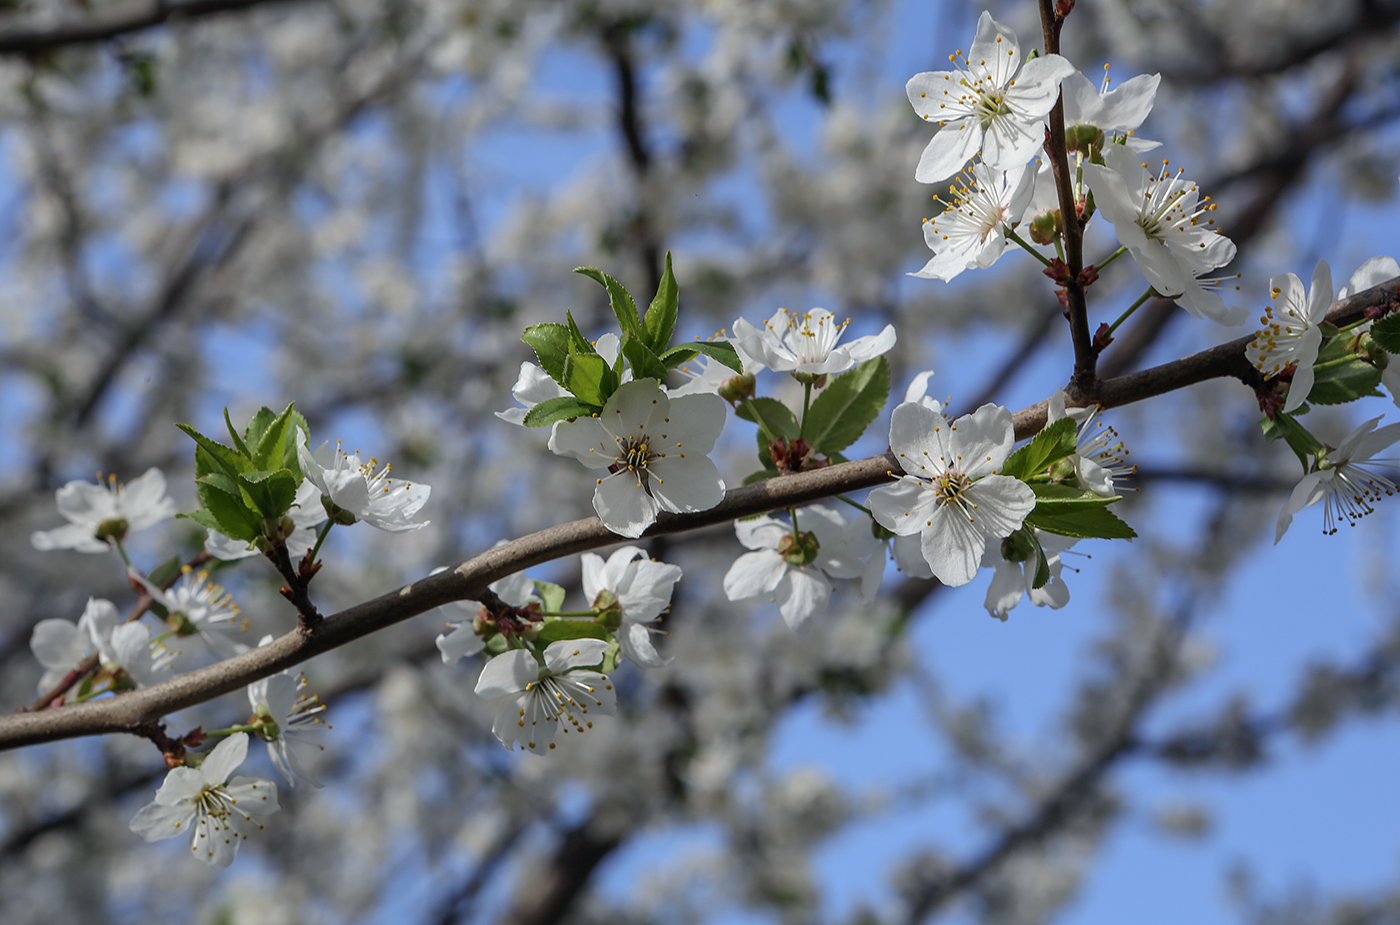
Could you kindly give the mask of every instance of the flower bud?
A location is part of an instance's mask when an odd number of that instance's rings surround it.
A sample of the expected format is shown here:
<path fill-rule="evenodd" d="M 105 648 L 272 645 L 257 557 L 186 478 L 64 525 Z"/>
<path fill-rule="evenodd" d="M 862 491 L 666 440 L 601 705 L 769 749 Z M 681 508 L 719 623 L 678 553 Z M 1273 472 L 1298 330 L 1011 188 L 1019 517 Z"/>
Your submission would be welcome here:
<path fill-rule="evenodd" d="M 1032 242 L 1043 245 L 1052 244 L 1063 229 L 1063 224 L 1060 210 L 1053 210 L 1041 213 L 1033 218 L 1029 224 Z"/>
<path fill-rule="evenodd" d="M 751 373 L 744 373 L 726 380 L 717 390 L 721 398 L 734 403 L 742 401 L 753 396 L 755 391 L 755 376 Z"/>
<path fill-rule="evenodd" d="M 827 381 L 827 373 L 817 374 L 796 371 L 790 373 L 796 381 L 805 385 L 811 385 L 815 388 L 820 388 L 824 387 Z"/>
<path fill-rule="evenodd" d="M 1070 152 L 1086 150 L 1091 147 L 1102 147 L 1104 135 L 1101 129 L 1093 125 L 1077 125 L 1066 128 L 1066 149 Z"/>

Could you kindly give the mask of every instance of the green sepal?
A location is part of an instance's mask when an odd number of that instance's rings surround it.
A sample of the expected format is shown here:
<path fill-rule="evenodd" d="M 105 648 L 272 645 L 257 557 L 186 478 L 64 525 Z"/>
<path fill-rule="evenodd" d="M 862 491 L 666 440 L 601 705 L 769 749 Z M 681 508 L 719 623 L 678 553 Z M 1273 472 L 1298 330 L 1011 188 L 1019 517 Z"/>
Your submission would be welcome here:
<path fill-rule="evenodd" d="M 1364 397 L 1381 395 L 1377 389 L 1382 377 L 1382 371 L 1367 361 L 1358 358 L 1347 362 L 1329 363 L 1315 369 L 1314 385 L 1306 398 L 1310 404 L 1327 405 L 1343 404 Z"/>
<path fill-rule="evenodd" d="M 564 367 L 564 387 L 582 402 L 600 407 L 606 404 L 607 399 L 616 388 L 615 382 L 617 377 L 604 358 L 595 353 L 590 355 L 570 354 L 566 359 Z"/>
<path fill-rule="evenodd" d="M 495 657 L 504 653 L 510 649 L 508 637 L 503 634 L 497 633 L 486 639 L 483 651 L 490 657 Z"/>
<path fill-rule="evenodd" d="M 566 325 L 555 323 L 541 323 L 527 327 L 521 337 L 522 341 L 533 349 L 541 367 L 557 384 L 564 385 L 564 362 L 570 351 L 570 332 Z"/>
<path fill-rule="evenodd" d="M 632 367 L 634 379 L 650 378 L 660 381 L 665 379 L 668 371 L 653 351 L 641 340 L 625 335 L 621 342 L 621 354 Z"/>
<path fill-rule="evenodd" d="M 646 339 L 634 300 L 630 294 L 621 283 L 609 275 L 593 267 L 576 267 L 574 272 L 591 278 L 603 285 L 608 294 L 611 308 L 621 327 L 622 332 L 643 341 Z"/>
<path fill-rule="evenodd" d="M 233 539 L 250 542 L 263 534 L 262 518 L 250 510 L 237 481 L 222 473 L 213 472 L 196 480 L 197 492 L 203 511 L 196 511 L 189 515 L 192 519 Z M 196 516 L 205 512 L 209 513 L 209 520 Z"/>
<path fill-rule="evenodd" d="M 205 436 L 186 423 L 175 425 L 192 438 L 200 449 L 205 451 L 204 463 L 208 466 L 207 472 L 221 472 L 231 478 L 242 472 L 250 471 L 253 467 L 248 459 L 240 455 L 236 451 Z M 200 456 L 197 451 L 196 456 L 197 470 L 200 463 Z"/>
<path fill-rule="evenodd" d="M 724 341 L 698 341 L 671 348 L 661 355 L 660 359 L 667 369 L 673 369 L 693 359 L 701 353 L 719 362 L 737 373 L 743 373 L 743 365 L 733 345 Z"/>
<path fill-rule="evenodd" d="M 669 346 L 677 322 L 678 312 L 678 286 L 672 271 L 672 257 L 669 250 L 666 255 L 664 271 L 655 296 L 642 319 L 642 339 L 653 353 L 661 353 Z"/>
<path fill-rule="evenodd" d="M 581 332 L 570 311 L 566 311 L 567 328 L 569 333 L 570 345 L 568 352 L 571 355 L 597 355 L 596 347 Z"/>
<path fill-rule="evenodd" d="M 593 405 L 583 402 L 572 396 L 561 396 L 541 401 L 528 411 L 522 422 L 526 427 L 538 427 L 550 425 L 558 421 L 593 416 L 601 410 L 601 406 Z"/>
<path fill-rule="evenodd" d="M 1053 464 L 1072 455 L 1075 451 L 1077 435 L 1077 424 L 1072 418 L 1064 418 L 1044 428 L 1027 444 L 1013 452 L 999 470 L 999 474 L 1025 480 L 1040 473 Z"/>
<path fill-rule="evenodd" d="M 1370 329 L 1370 334 L 1375 343 L 1388 353 L 1395 354 L 1400 354 L 1400 314 L 1391 313 L 1374 322 Z"/>
<path fill-rule="evenodd" d="M 607 640 L 611 638 L 611 634 L 602 626 L 591 620 L 555 619 L 545 621 L 541 628 L 537 640 L 542 647 L 557 641 L 571 639 L 592 638 Z"/>
<path fill-rule="evenodd" d="M 1260 420 L 1261 429 L 1267 442 L 1271 443 L 1282 438 L 1295 453 L 1305 473 L 1310 470 L 1308 458 L 1323 449 L 1323 444 L 1319 441 L 1297 422 L 1294 415 L 1299 412 L 1287 413 L 1279 411 L 1272 420 L 1266 417 Z"/>
<path fill-rule="evenodd" d="M 566 593 L 565 589 L 559 585 L 535 579 L 533 583 L 537 594 L 540 598 L 542 603 L 542 609 L 547 612 L 556 612 L 562 609 Z"/>
<path fill-rule="evenodd" d="M 881 356 L 862 363 L 833 379 L 811 404 L 803 425 L 803 430 L 810 445 L 819 453 L 830 454 L 845 449 L 855 442 L 878 416 L 886 403 L 890 386 L 890 371 L 886 359 Z"/>
<path fill-rule="evenodd" d="M 298 483 L 294 474 L 290 470 L 280 469 L 243 473 L 238 476 L 237 481 L 245 496 L 262 517 L 278 519 L 287 512 L 295 499 Z"/>
<path fill-rule="evenodd" d="M 179 555 L 175 555 L 156 566 L 147 577 L 148 582 L 157 587 L 163 587 L 176 579 L 181 572 L 182 564 Z"/>

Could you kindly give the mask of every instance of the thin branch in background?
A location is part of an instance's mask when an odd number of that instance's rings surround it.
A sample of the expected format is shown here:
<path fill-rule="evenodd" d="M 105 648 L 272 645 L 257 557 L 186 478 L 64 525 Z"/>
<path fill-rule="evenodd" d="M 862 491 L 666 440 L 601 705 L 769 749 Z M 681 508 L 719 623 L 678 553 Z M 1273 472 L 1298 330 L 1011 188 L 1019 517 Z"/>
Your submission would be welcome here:
<path fill-rule="evenodd" d="M 243 11 L 258 6 L 289 2 L 289 0 L 188 0 L 178 3 L 154 0 L 145 9 L 46 28 L 17 28 L 0 32 L 0 56 L 34 56 L 70 46 L 96 44 L 156 27 L 172 21 L 191 20 L 224 13 Z M 299 2 L 321 2 L 321 0 L 299 0 Z"/>

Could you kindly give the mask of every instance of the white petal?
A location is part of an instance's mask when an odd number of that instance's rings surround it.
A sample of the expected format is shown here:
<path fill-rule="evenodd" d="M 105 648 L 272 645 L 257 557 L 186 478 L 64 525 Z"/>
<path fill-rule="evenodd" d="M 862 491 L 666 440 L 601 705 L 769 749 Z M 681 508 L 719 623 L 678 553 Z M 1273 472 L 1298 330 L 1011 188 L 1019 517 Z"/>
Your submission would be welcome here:
<path fill-rule="evenodd" d="M 492 700 L 523 691 L 528 684 L 537 680 L 539 676 L 539 666 L 532 655 L 525 650 L 514 649 L 492 658 L 483 668 L 474 689 L 476 694 L 488 700 Z"/>
<path fill-rule="evenodd" d="M 597 666 L 602 661 L 610 643 L 604 640 L 589 638 L 556 641 L 546 648 L 544 654 L 546 668 L 553 673 L 562 673 L 577 668 L 589 668 Z"/>
<path fill-rule="evenodd" d="M 614 533 L 632 538 L 638 537 L 655 522 L 659 506 L 656 500 L 645 491 L 634 473 L 624 469 L 602 479 L 596 487 L 593 502 L 595 511 L 606 527 Z"/>
<path fill-rule="evenodd" d="M 725 486 L 715 463 L 708 456 L 687 454 L 684 458 L 667 458 L 654 461 L 649 467 L 652 474 L 649 483 L 653 497 L 661 509 L 676 513 L 697 512 L 712 509 L 725 498 Z"/>
<path fill-rule="evenodd" d="M 819 571 L 809 568 L 791 569 L 775 590 L 775 594 L 781 615 L 790 629 L 797 630 L 813 615 L 824 613 L 829 603 L 832 589 L 830 583 Z"/>
<path fill-rule="evenodd" d="M 623 627 L 618 637 L 623 654 L 632 661 L 644 668 L 662 667 L 670 660 L 662 658 L 657 652 L 651 640 L 652 634 L 648 628 L 638 623 L 632 623 Z"/>
<path fill-rule="evenodd" d="M 186 801 L 173 805 L 163 805 L 153 802 L 143 807 L 129 823 L 130 830 L 149 842 L 191 833 L 190 823 L 195 817 L 194 805 Z"/>
<path fill-rule="evenodd" d="M 728 570 L 723 581 L 723 588 L 728 599 L 732 601 L 742 600 L 770 592 L 778 585 L 789 566 L 775 550 L 758 550 L 739 557 Z"/>
<path fill-rule="evenodd" d="M 200 768 L 207 781 L 217 784 L 225 782 L 235 769 L 245 760 L 248 746 L 248 735 L 244 733 L 235 733 L 219 743 L 204 761 Z"/>
<path fill-rule="evenodd" d="M 452 664 L 464 657 L 477 654 L 484 646 L 484 641 L 474 630 L 472 623 L 464 621 L 448 633 L 436 636 L 435 644 L 440 651 L 443 664 Z"/>

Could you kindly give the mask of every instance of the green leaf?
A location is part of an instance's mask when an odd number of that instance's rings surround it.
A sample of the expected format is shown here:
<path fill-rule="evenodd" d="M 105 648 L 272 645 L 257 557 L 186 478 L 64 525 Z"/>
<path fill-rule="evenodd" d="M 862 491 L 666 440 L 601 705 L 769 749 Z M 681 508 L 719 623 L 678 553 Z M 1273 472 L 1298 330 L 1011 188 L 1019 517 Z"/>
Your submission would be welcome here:
<path fill-rule="evenodd" d="M 174 555 L 160 564 L 149 573 L 147 579 L 152 584 L 158 587 L 162 587 L 176 579 L 181 572 L 182 564 L 179 555 Z"/>
<path fill-rule="evenodd" d="M 621 327 L 621 331 L 643 341 L 646 339 L 634 300 L 628 291 L 619 281 L 595 268 L 589 267 L 577 267 L 573 272 L 588 276 L 603 285 L 608 294 L 611 308 Z"/>
<path fill-rule="evenodd" d="M 211 467 L 210 471 L 219 471 L 231 477 L 253 468 L 249 459 L 239 455 L 236 451 L 203 435 L 189 425 L 177 424 L 176 426 L 194 439 L 199 448 L 204 450 L 207 455 L 205 463 Z"/>
<path fill-rule="evenodd" d="M 224 408 L 224 417 L 227 430 L 232 440 L 234 449 L 244 457 L 251 457 L 251 453 L 248 448 L 249 443 L 256 444 L 256 438 L 241 439 L 231 420 L 228 408 Z M 272 415 L 269 409 L 262 408 L 259 413 L 267 412 L 269 421 Z M 250 432 L 258 420 L 258 415 L 254 416 L 253 422 L 249 426 Z"/>
<path fill-rule="evenodd" d="M 611 634 L 603 627 L 592 620 L 579 620 L 560 619 L 545 621 L 537 638 L 543 646 L 561 640 L 588 638 L 603 639 L 611 639 Z"/>
<path fill-rule="evenodd" d="M 572 316 L 571 312 L 566 311 L 567 328 L 569 333 L 570 345 L 568 352 L 571 355 L 597 355 L 596 347 L 582 333 Z"/>
<path fill-rule="evenodd" d="M 533 349 L 541 367 L 549 376 L 561 385 L 564 385 L 564 362 L 570 351 L 570 332 L 566 325 L 555 323 L 540 323 L 526 328 L 520 339 Z"/>
<path fill-rule="evenodd" d="M 856 441 L 879 415 L 888 397 L 890 378 L 889 366 L 885 358 L 881 356 L 860 364 L 830 381 L 810 406 L 804 428 L 807 441 L 816 451 L 826 454 L 843 450 Z"/>
<path fill-rule="evenodd" d="M 746 485 L 752 484 L 772 478 L 778 477 L 779 474 L 776 469 L 765 469 L 753 473 L 746 477 L 741 484 Z"/>
<path fill-rule="evenodd" d="M 1028 443 L 1011 454 L 1001 468 L 999 474 L 1024 480 L 1042 472 L 1049 466 L 1073 454 L 1076 446 L 1076 422 L 1070 418 L 1064 418 L 1047 426 Z"/>
<path fill-rule="evenodd" d="M 1323 445 L 1295 420 L 1294 415 L 1300 412 L 1296 411 L 1292 413 L 1276 412 L 1273 421 L 1266 417 L 1260 419 L 1261 428 L 1266 441 L 1271 443 L 1281 438 L 1285 440 L 1298 458 L 1305 473 L 1310 469 L 1308 459 L 1309 455 L 1314 455 L 1322 449 Z"/>
<path fill-rule="evenodd" d="M 1057 508 L 1052 511 L 1044 511 L 1038 506 L 1025 520 L 1025 525 L 1053 534 L 1081 538 L 1130 539 L 1137 536 L 1135 531 L 1104 505 L 1086 505 L 1073 509 Z"/>
<path fill-rule="evenodd" d="M 259 470 L 281 469 L 286 456 L 286 446 L 288 435 L 294 427 L 291 416 L 295 409 L 290 403 L 287 408 L 266 425 L 256 442 L 256 449 L 253 454 L 253 464 Z M 299 474 L 299 468 L 291 473 L 294 477 Z M 270 413 L 269 409 L 261 409 Z"/>
<path fill-rule="evenodd" d="M 790 439 L 798 436 L 799 424 L 793 412 L 781 402 L 769 397 L 755 397 L 740 403 L 736 410 L 737 417 L 757 424 L 761 420 L 763 425 L 776 436 Z"/>
<path fill-rule="evenodd" d="M 209 515 L 208 519 L 197 517 L 198 511 L 191 514 L 191 518 L 235 540 L 251 541 L 262 534 L 262 518 L 249 509 L 236 481 L 221 473 L 211 473 L 196 480 L 197 491 L 202 507 Z"/>
<path fill-rule="evenodd" d="M 604 359 L 596 354 L 589 355 L 571 354 L 566 359 L 564 370 L 564 387 L 580 401 L 600 407 L 604 405 L 610 393 L 605 392 L 606 380 L 617 378 Z"/>
<path fill-rule="evenodd" d="M 672 271 L 672 257 L 669 250 L 666 255 L 664 271 L 656 294 L 642 320 L 642 339 L 654 353 L 664 352 L 669 345 L 676 325 L 678 314 L 678 286 Z"/>
<path fill-rule="evenodd" d="M 660 381 L 665 379 L 667 370 L 654 352 L 641 341 L 630 336 L 624 336 L 621 342 L 621 353 L 632 367 L 634 379 L 650 378 Z"/>
<path fill-rule="evenodd" d="M 279 518 L 288 511 L 295 499 L 298 483 L 292 472 L 286 469 L 243 473 L 238 476 L 237 481 L 239 486 L 261 516 L 267 518 Z"/>
<path fill-rule="evenodd" d="M 1036 497 L 1036 508 L 1047 510 L 1070 510 L 1085 507 L 1099 507 L 1121 500 L 1121 496 L 1102 496 L 1076 486 L 1061 484 L 1036 483 L 1030 485 Z"/>
<path fill-rule="evenodd" d="M 711 357 L 737 373 L 743 373 L 742 362 L 732 344 L 722 341 L 697 341 L 687 344 L 679 345 L 666 351 L 660 358 L 667 369 L 674 369 L 701 354 Z"/>
<path fill-rule="evenodd" d="M 1382 373 L 1375 365 L 1358 358 L 1347 362 L 1329 363 L 1316 369 L 1314 385 L 1306 398 L 1310 404 L 1327 405 L 1344 404 L 1363 397 L 1381 395 L 1377 388 L 1381 381 Z"/>
<path fill-rule="evenodd" d="M 548 426 L 558 421 L 596 415 L 602 407 L 585 403 L 572 396 L 562 396 L 540 402 L 527 412 L 522 422 L 524 426 L 533 427 Z"/>
<path fill-rule="evenodd" d="M 1374 322 L 1370 330 L 1371 335 L 1376 344 L 1390 354 L 1400 354 L 1400 314 L 1391 313 Z"/>
<path fill-rule="evenodd" d="M 565 589 L 559 585 L 535 579 L 533 583 L 537 594 L 540 598 L 542 603 L 542 609 L 548 612 L 557 612 L 561 610 L 565 599 L 566 593 Z"/>
<path fill-rule="evenodd" d="M 1022 529 L 1031 539 L 1036 557 L 1036 567 L 1032 582 L 1032 589 L 1041 589 L 1050 579 L 1050 573 L 1048 560 L 1040 543 L 1035 537 L 1034 530 L 1023 525 Z"/>

